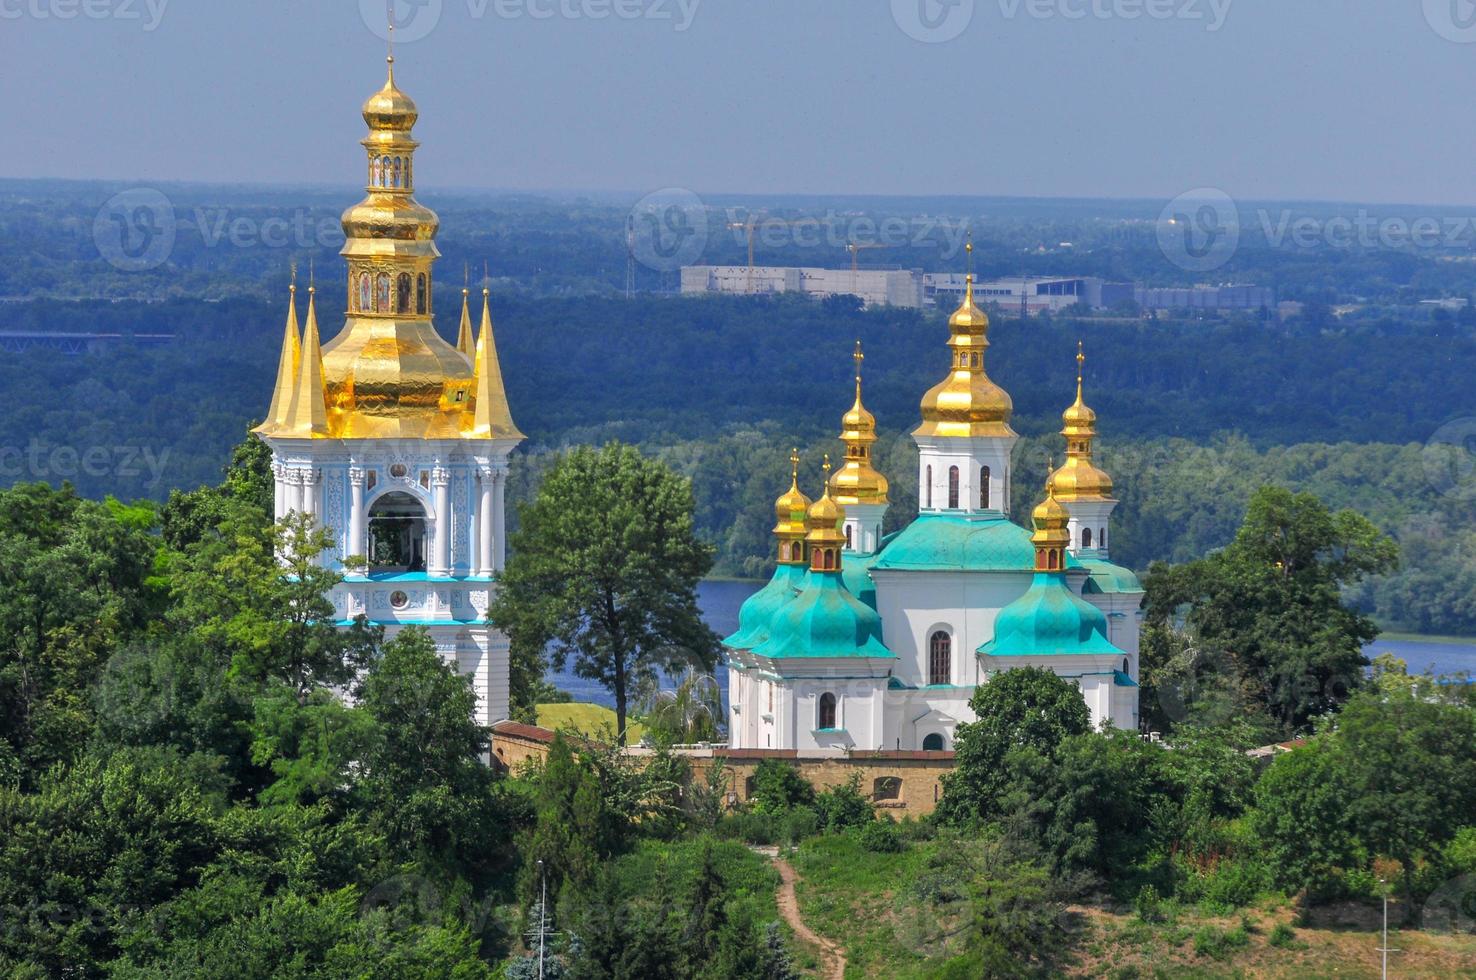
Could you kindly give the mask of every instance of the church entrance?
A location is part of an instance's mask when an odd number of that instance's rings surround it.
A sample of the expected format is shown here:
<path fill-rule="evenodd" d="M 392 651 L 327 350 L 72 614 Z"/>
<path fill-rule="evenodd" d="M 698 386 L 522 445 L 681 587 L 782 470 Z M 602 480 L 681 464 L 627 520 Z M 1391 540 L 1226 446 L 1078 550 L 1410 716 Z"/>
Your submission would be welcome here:
<path fill-rule="evenodd" d="M 375 501 L 368 514 L 369 566 L 371 572 L 416 572 L 425 570 L 427 547 L 427 521 L 421 504 L 410 494 L 396 491 L 384 495 Z"/>

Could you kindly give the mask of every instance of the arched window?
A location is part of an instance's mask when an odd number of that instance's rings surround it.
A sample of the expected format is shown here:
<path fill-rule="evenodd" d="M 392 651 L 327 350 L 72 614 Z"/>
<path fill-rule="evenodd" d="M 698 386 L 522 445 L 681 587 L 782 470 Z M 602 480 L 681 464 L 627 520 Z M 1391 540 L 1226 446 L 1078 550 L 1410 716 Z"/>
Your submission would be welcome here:
<path fill-rule="evenodd" d="M 1131 676 L 1130 663 L 1126 657 L 1123 662 L 1122 668 L 1122 672 L 1127 675 Z"/>
<path fill-rule="evenodd" d="M 929 685 L 947 685 L 951 683 L 951 638 L 947 632 L 940 630 L 933 633 L 929 642 Z"/>
<path fill-rule="evenodd" d="M 402 171 L 402 159 L 396 156 L 393 163 L 393 187 L 397 188 L 401 187 Z"/>
<path fill-rule="evenodd" d="M 926 485 L 925 494 L 926 507 L 930 509 L 933 507 L 933 470 L 930 464 L 925 469 L 925 481 Z"/>
<path fill-rule="evenodd" d="M 951 466 L 949 470 L 948 479 L 948 509 L 957 509 L 959 506 L 959 488 L 960 476 L 958 466 Z"/>
<path fill-rule="evenodd" d="M 979 505 L 980 509 L 989 509 L 990 505 L 990 482 L 991 474 L 989 466 L 983 466 L 980 472 L 980 482 Z"/>
<path fill-rule="evenodd" d="M 1099 529 L 1098 540 L 1098 547 L 1102 549 L 1107 549 L 1107 529 L 1104 527 Z"/>
<path fill-rule="evenodd" d="M 396 313 L 408 313 L 410 309 L 411 285 L 411 276 L 407 273 L 401 273 L 397 278 Z"/>
<path fill-rule="evenodd" d="M 1088 527 L 1082 529 L 1081 536 L 1081 547 L 1084 549 L 1090 549 L 1092 546 L 1092 530 Z"/>
<path fill-rule="evenodd" d="M 424 273 L 420 273 L 417 277 L 416 312 L 424 315 L 427 311 L 427 278 Z"/>
<path fill-rule="evenodd" d="M 1055 549 L 1048 550 L 1047 561 L 1047 566 L 1048 570 L 1058 570 L 1058 553 Z"/>
<path fill-rule="evenodd" d="M 817 730 L 832 730 L 836 728 L 836 698 L 833 693 L 826 692 L 820 696 L 818 708 Z"/>
<path fill-rule="evenodd" d="M 932 733 L 925 737 L 923 741 L 923 750 L 928 751 L 944 751 L 944 745 L 943 735 L 936 733 Z"/>
<path fill-rule="evenodd" d="M 387 313 L 391 312 L 391 279 L 387 273 L 381 273 L 376 277 L 375 312 Z"/>

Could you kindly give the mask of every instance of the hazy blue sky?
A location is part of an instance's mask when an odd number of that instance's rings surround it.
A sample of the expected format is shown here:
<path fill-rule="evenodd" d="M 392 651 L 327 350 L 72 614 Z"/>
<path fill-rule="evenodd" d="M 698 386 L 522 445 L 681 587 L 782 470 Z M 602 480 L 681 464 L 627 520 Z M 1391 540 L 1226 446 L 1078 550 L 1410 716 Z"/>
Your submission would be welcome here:
<path fill-rule="evenodd" d="M 417 21 L 403 0 L 404 34 L 430 33 L 398 48 L 398 78 L 422 109 L 421 186 L 646 191 L 671 185 L 712 192 L 911 193 L 1171 197 L 1192 187 L 1215 186 L 1236 197 L 1476 203 L 1472 90 L 1476 61 L 1474 0 L 958 0 L 735 0 L 422 0 Z M 359 104 L 383 79 L 383 44 L 366 25 L 360 7 L 384 9 L 378 0 L 0 0 L 0 63 L 8 117 L 0 176 L 357 184 L 361 177 Z"/>

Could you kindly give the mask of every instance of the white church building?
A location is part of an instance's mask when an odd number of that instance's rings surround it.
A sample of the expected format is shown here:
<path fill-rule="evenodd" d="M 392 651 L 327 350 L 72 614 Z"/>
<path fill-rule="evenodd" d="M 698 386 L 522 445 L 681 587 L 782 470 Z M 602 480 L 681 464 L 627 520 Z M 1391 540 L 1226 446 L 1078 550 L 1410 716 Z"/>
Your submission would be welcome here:
<path fill-rule="evenodd" d="M 1078 351 L 1077 399 L 1064 414 L 1067 457 L 1052 474 L 1029 531 L 1008 520 L 1012 488 L 1011 453 L 1018 437 L 1009 425 L 1012 400 L 984 371 L 988 319 L 974 302 L 971 276 L 963 303 L 950 319 L 950 372 L 921 399 L 922 422 L 912 433 L 918 448 L 919 516 L 899 532 L 881 535 L 890 484 L 871 464 L 876 422 L 862 404 L 859 344 L 855 401 L 841 424 L 846 457 L 813 503 L 794 483 L 776 503 L 778 566 L 771 581 L 742 606 L 737 632 L 723 640 L 730 681 L 729 743 L 731 748 L 798 750 L 951 750 L 957 723 L 975 720 L 968 703 L 977 686 L 1011 667 L 1044 666 L 1079 686 L 1095 724 L 1137 729 L 1141 587 L 1132 573 L 1108 560 L 1113 481 L 1092 462 L 1097 416 L 1082 401 L 1082 352 Z"/>

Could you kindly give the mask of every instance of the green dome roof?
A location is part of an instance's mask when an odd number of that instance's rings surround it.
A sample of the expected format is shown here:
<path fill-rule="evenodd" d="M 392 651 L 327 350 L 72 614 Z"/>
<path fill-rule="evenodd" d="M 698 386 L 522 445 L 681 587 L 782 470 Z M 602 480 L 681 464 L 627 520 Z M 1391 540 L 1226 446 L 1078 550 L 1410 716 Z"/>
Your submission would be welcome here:
<path fill-rule="evenodd" d="M 1140 582 L 1132 571 L 1099 558 L 1080 558 L 1080 564 L 1090 573 L 1083 591 L 1089 594 L 1132 594 L 1145 592 Z"/>
<path fill-rule="evenodd" d="M 888 540 L 878 556 L 870 564 L 871 570 L 1029 571 L 1035 568 L 1035 551 L 1028 531 L 999 516 L 927 513 L 921 515 L 904 529 Z M 1068 556 L 1067 568 L 1078 567 L 1074 559 Z"/>
<path fill-rule="evenodd" d="M 767 584 L 747 599 L 740 608 L 738 630 L 722 641 L 724 645 L 733 649 L 751 649 L 767 639 L 771 619 L 776 611 L 793 599 L 804 582 L 808 570 L 804 565 L 780 564 Z"/>
<path fill-rule="evenodd" d="M 1123 652 L 1108 641 L 1106 619 L 1102 612 L 1075 594 L 1059 572 L 1038 572 L 1025 594 L 1001 610 L 995 622 L 994 638 L 977 649 L 981 655 L 1012 657 L 1080 655 L 1106 655 L 1123 656 Z"/>
<path fill-rule="evenodd" d="M 877 609 L 876 587 L 869 571 L 870 556 L 842 553 L 842 579 L 848 591 L 873 609 Z"/>
<path fill-rule="evenodd" d="M 850 592 L 839 575 L 832 573 L 811 573 L 802 592 L 775 613 L 770 623 L 768 639 L 751 650 L 755 655 L 771 658 L 895 658 L 882 643 L 882 622 L 877 612 Z"/>

